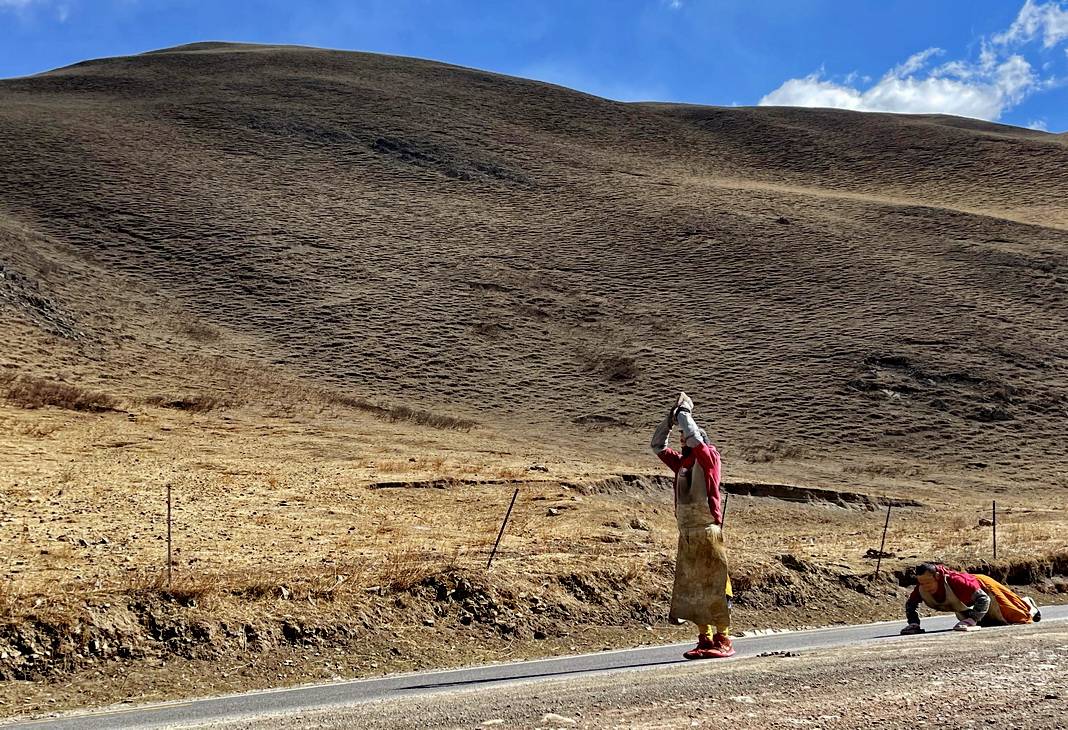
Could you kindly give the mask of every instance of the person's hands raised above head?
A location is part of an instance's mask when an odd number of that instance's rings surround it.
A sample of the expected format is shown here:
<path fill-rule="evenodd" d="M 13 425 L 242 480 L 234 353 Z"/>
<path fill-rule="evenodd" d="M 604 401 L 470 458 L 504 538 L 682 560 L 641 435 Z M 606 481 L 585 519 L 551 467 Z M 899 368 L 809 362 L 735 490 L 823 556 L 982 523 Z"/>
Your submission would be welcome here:
<path fill-rule="evenodd" d="M 694 407 L 692 399 L 684 392 L 680 392 L 677 399 L 675 408 L 678 410 L 685 410 L 692 413 Z"/>

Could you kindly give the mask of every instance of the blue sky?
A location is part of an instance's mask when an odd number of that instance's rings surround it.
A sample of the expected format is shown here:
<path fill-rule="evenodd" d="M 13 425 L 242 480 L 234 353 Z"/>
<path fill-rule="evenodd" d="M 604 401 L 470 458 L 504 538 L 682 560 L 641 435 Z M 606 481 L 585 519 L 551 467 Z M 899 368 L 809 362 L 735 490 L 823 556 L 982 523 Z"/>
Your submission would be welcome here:
<path fill-rule="evenodd" d="M 0 77 L 27 75 L 90 58 L 130 54 L 201 40 L 290 43 L 421 57 L 548 81 L 618 100 L 661 100 L 720 105 L 766 103 L 888 111 L 952 113 L 1061 132 L 1068 131 L 1068 0 L 909 0 L 763 0 L 331 0 L 0 0 Z"/>

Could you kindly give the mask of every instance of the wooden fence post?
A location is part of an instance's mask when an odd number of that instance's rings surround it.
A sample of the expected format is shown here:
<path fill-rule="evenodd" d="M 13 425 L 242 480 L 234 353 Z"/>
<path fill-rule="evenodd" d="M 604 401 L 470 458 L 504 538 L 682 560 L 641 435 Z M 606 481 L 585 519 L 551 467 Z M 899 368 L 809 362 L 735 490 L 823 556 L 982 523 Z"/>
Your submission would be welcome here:
<path fill-rule="evenodd" d="M 890 519 L 892 504 L 888 499 L 887 508 L 887 513 L 879 551 L 877 558 L 877 565 L 875 573 L 875 576 L 878 577 L 881 566 L 881 562 L 884 552 L 887 531 Z"/>
<path fill-rule="evenodd" d="M 172 486 L 169 482 L 166 486 L 167 492 L 167 578 L 168 590 L 172 589 Z"/>
<path fill-rule="evenodd" d="M 487 570 L 490 568 L 500 542 L 503 535 L 513 507 L 519 494 L 519 488 L 516 488 L 512 499 L 503 521 L 494 546 L 487 564 Z"/>
<path fill-rule="evenodd" d="M 992 500 L 992 525 L 993 547 L 993 555 L 994 559 L 997 559 L 998 550 L 997 547 L 997 517 L 996 500 Z"/>

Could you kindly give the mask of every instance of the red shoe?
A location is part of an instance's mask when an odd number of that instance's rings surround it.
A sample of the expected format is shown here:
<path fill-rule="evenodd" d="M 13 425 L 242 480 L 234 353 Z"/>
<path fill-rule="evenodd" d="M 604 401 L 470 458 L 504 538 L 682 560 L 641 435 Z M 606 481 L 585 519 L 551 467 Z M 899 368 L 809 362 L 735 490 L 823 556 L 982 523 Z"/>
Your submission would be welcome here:
<path fill-rule="evenodd" d="M 721 634 L 717 634 L 711 639 L 705 635 L 699 636 L 698 644 L 695 648 L 684 653 L 684 658 L 692 660 L 700 659 L 726 658 L 734 655 L 735 651 L 730 639 L 726 636 Z"/>
<path fill-rule="evenodd" d="M 705 634 L 701 634 L 698 638 L 698 642 L 695 648 L 685 652 L 683 655 L 685 659 L 695 659 L 712 658 L 712 653 L 716 647 L 713 640 Z"/>
<path fill-rule="evenodd" d="M 731 640 L 727 635 L 717 633 L 713 638 L 713 650 L 717 658 L 727 658 L 732 656 L 736 653 Z"/>

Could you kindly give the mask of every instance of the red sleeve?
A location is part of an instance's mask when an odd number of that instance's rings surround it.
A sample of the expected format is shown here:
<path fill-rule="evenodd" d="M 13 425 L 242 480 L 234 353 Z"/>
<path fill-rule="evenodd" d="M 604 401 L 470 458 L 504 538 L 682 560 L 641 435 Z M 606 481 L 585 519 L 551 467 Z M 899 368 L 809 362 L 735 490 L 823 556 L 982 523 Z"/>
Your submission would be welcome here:
<path fill-rule="evenodd" d="M 714 446 L 702 444 L 694 449 L 695 460 L 701 465 L 706 477 L 706 490 L 710 511 L 714 519 L 718 524 L 722 525 L 721 498 L 720 493 L 721 471 L 721 461 L 719 453 Z"/>
<path fill-rule="evenodd" d="M 666 448 L 657 454 L 661 461 L 665 463 L 676 475 L 681 467 L 682 458 L 681 453 L 670 448 Z"/>

